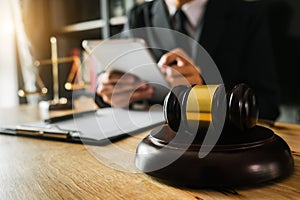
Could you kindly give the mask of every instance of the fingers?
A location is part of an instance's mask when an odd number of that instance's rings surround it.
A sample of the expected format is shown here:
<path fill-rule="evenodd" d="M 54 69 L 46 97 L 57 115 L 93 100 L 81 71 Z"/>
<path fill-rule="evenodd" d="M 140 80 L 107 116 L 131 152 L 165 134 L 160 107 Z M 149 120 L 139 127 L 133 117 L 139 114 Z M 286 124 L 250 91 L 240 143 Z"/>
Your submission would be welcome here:
<path fill-rule="evenodd" d="M 138 101 L 146 99 L 150 99 L 152 96 L 154 91 L 153 88 L 147 85 L 147 86 L 141 88 L 137 88 L 136 90 L 129 91 L 120 93 L 110 92 L 104 95 L 102 95 L 104 102 L 108 103 L 112 106 L 114 107 L 118 107 L 122 108 L 126 107 L 135 102 Z"/>
<path fill-rule="evenodd" d="M 127 86 L 131 84 L 136 84 L 139 82 L 141 82 L 138 78 L 133 75 L 129 74 L 124 74 L 123 72 L 115 71 L 110 71 L 103 73 L 99 76 L 98 81 L 98 86 L 97 91 L 98 95 L 102 95 L 104 93 L 108 93 L 106 92 L 111 91 L 114 89 L 116 84 L 120 85 L 119 86 L 119 90 L 122 90 L 122 85 Z M 124 87 L 124 90 L 126 90 L 126 87 Z"/>
<path fill-rule="evenodd" d="M 200 85 L 204 82 L 203 81 L 200 75 L 199 69 L 192 65 L 187 65 L 183 67 L 178 66 L 168 67 L 164 68 L 166 69 L 166 77 L 171 86 L 174 87 L 178 85 L 193 85 L 195 84 Z"/>
<path fill-rule="evenodd" d="M 144 81 L 139 80 L 137 77 L 131 74 L 125 74 L 121 72 L 112 71 L 110 72 L 106 72 L 100 75 L 97 90 L 97 94 L 102 97 L 103 101 L 109 104 L 114 107 L 125 107 L 134 102 L 144 99 L 150 99 L 152 96 L 154 91 L 152 87 L 150 86 Z"/>
<path fill-rule="evenodd" d="M 184 76 L 199 75 L 199 69 L 192 65 L 186 65 L 182 67 L 183 66 L 174 65 L 171 67 L 166 67 L 166 74 L 169 76 Z"/>
<path fill-rule="evenodd" d="M 148 87 L 146 82 L 144 81 L 137 81 L 139 82 L 129 83 L 124 83 L 118 82 L 115 84 L 103 84 L 99 85 L 97 89 L 97 93 L 102 96 L 103 95 L 112 95 L 112 93 L 116 94 L 129 93 L 134 91 L 135 90 L 140 89 L 144 89 Z"/>
<path fill-rule="evenodd" d="M 171 51 L 167 53 L 162 56 L 158 63 L 158 65 L 161 69 L 162 73 L 165 74 L 167 79 L 172 87 L 179 85 L 191 85 L 198 84 L 202 85 L 203 81 L 201 77 L 201 73 L 199 68 L 195 66 L 194 62 L 192 60 L 183 50 L 178 48 Z"/>
<path fill-rule="evenodd" d="M 194 65 L 193 61 L 182 49 L 178 48 L 167 53 L 162 56 L 158 63 L 158 66 L 162 67 L 166 66 L 170 66 L 170 63 L 175 63 L 179 66 L 182 66 L 188 64 Z"/>
<path fill-rule="evenodd" d="M 154 91 L 153 87 L 152 87 L 148 85 L 146 88 L 140 89 L 137 90 L 133 92 L 130 96 L 130 104 L 134 102 L 146 99 L 148 99 L 152 98 Z"/>
<path fill-rule="evenodd" d="M 98 83 L 101 84 L 115 84 L 119 82 L 120 83 L 133 83 L 140 79 L 137 78 L 137 77 L 131 74 L 126 74 L 122 72 L 116 71 L 110 71 L 103 73 L 99 76 Z"/>
<path fill-rule="evenodd" d="M 169 83 L 171 87 L 175 87 L 179 85 L 186 85 L 191 86 L 196 84 L 197 85 L 202 85 L 203 83 L 202 79 L 200 77 L 192 76 L 184 76 L 186 77 L 180 76 L 167 76 L 166 78 Z"/>
<path fill-rule="evenodd" d="M 178 55 L 177 55 L 172 52 L 167 52 L 169 53 L 164 54 L 160 59 L 158 63 L 158 66 L 162 67 L 166 66 L 170 66 L 170 63 L 173 63 L 179 59 Z"/>

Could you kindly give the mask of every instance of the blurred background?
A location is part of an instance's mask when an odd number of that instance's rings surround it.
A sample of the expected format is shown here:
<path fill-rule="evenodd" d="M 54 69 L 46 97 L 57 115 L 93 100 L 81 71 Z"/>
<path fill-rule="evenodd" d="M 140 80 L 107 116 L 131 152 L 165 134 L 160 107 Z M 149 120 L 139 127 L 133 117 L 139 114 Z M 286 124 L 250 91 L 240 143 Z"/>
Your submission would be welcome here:
<path fill-rule="evenodd" d="M 126 20 L 126 13 L 136 3 L 140 3 L 145 0 L 0 0 L 0 90 L 1 94 L 0 103 L 0 108 L 7 108 L 21 104 L 32 103 L 37 103 L 42 100 L 53 100 L 53 78 L 51 58 L 56 50 L 58 58 L 62 58 L 58 66 L 59 96 L 71 99 L 73 89 L 80 90 L 85 93 L 92 94 L 95 87 L 93 80 L 95 72 L 83 62 L 87 56 L 82 47 L 82 41 L 86 39 L 103 39 L 118 33 L 121 31 Z M 267 4 L 275 60 L 279 77 L 281 96 L 280 106 L 281 112 L 279 121 L 294 123 L 300 123 L 300 96 L 298 78 L 300 74 L 300 0 L 264 0 Z M 55 44 L 50 42 L 50 37 L 55 37 Z"/>

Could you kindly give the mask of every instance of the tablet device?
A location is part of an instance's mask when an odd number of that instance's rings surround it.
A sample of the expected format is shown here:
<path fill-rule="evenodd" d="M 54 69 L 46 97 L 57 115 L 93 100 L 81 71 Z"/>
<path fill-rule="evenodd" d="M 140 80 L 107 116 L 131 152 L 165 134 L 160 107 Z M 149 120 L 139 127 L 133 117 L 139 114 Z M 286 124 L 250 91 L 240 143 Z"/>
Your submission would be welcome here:
<path fill-rule="evenodd" d="M 100 66 L 102 71 L 113 70 L 121 71 L 121 72 L 133 74 L 142 80 L 147 81 L 150 85 L 154 87 L 155 92 L 153 97 L 151 100 L 155 102 L 162 102 L 165 96 L 168 92 L 170 88 L 169 84 L 160 70 L 155 60 L 146 44 L 144 40 L 139 38 L 135 38 L 133 39 L 122 39 L 100 40 L 87 40 L 83 41 L 82 45 L 85 50 L 95 58 L 97 62 Z"/>

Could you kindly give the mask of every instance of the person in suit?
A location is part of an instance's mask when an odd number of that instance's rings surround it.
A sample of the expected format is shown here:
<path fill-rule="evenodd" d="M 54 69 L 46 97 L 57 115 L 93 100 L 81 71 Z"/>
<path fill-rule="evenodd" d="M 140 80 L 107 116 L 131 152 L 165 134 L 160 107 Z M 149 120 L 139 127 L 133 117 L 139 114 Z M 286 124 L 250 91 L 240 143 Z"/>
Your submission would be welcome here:
<path fill-rule="evenodd" d="M 185 25 L 187 35 L 199 43 L 209 54 L 215 63 L 219 70 L 225 85 L 230 88 L 239 83 L 246 83 L 255 90 L 259 105 L 259 118 L 274 120 L 279 116 L 278 104 L 279 88 L 273 58 L 266 15 L 263 1 L 227 0 L 155 0 L 150 2 L 146 2 L 140 5 L 136 5 L 128 14 L 128 21 L 125 26 L 125 30 L 129 30 L 146 27 L 156 27 L 176 30 L 172 18 L 178 7 L 184 12 L 186 20 Z M 107 72 L 101 75 L 97 93 L 101 100 L 99 104 L 103 104 L 121 107 L 127 105 L 122 105 L 122 96 L 128 89 L 130 83 L 132 88 L 137 88 L 130 97 L 129 104 L 144 99 L 150 99 L 153 93 L 153 89 L 146 83 L 128 76 L 124 88 L 120 88 L 117 92 L 120 98 L 112 99 L 112 92 L 115 84 L 123 74 L 112 72 Z M 206 70 L 200 67 L 200 71 L 188 58 L 177 53 L 176 50 L 168 52 L 163 51 L 154 53 L 161 67 L 162 71 L 166 73 L 171 68 L 177 71 L 187 78 L 189 84 L 203 84 L 202 75 L 206 75 Z M 177 60 L 177 65 L 168 66 L 169 62 Z M 172 44 L 167 43 L 176 48 L 176 42 Z"/>

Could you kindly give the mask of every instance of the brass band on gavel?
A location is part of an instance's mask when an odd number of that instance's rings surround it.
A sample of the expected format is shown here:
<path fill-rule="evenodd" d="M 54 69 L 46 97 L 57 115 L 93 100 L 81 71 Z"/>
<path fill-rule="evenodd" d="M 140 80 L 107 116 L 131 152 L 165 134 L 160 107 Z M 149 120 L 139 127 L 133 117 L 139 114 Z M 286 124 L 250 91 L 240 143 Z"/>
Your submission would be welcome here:
<path fill-rule="evenodd" d="M 221 86 L 219 85 L 197 85 L 193 87 L 192 87 L 188 95 L 185 111 L 187 125 L 190 127 L 200 126 L 201 127 L 208 127 L 211 122 L 212 122 L 213 98 L 215 94 L 217 89 Z"/>

